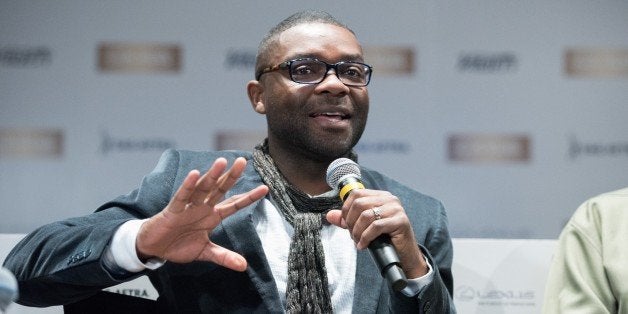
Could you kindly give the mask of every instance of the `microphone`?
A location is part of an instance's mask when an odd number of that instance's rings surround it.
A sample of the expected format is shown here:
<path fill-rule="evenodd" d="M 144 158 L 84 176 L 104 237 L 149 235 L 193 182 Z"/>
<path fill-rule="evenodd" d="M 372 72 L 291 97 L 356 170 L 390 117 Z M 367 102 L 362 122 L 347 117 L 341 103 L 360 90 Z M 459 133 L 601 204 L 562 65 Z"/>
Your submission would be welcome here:
<path fill-rule="evenodd" d="M 17 299 L 18 295 L 18 286 L 17 281 L 14 275 L 7 269 L 3 267 L 0 267 L 0 312 L 5 313 L 8 307 L 11 303 Z"/>
<path fill-rule="evenodd" d="M 403 289 L 407 286 L 407 279 L 402 269 L 397 253 L 390 241 L 390 237 L 386 234 L 381 234 L 368 245 L 369 251 L 381 274 L 389 283 L 395 291 L 399 291 Z M 326 175 L 326 181 L 331 188 L 338 192 L 340 199 L 344 202 L 349 195 L 353 190 L 365 188 L 361 180 L 361 172 L 357 163 L 347 158 L 340 158 L 333 161 L 328 167 Z"/>

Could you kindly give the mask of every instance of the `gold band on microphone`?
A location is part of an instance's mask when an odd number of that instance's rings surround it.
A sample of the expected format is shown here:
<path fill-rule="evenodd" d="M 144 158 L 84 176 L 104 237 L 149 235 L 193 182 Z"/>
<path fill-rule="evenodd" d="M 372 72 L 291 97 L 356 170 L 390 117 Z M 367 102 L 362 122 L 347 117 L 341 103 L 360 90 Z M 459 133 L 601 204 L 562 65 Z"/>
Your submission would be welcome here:
<path fill-rule="evenodd" d="M 339 192 L 339 196 L 342 201 L 344 201 L 348 195 L 348 193 L 355 189 L 363 189 L 365 188 L 363 184 L 360 182 L 356 181 L 354 182 L 350 182 L 343 186 Z"/>

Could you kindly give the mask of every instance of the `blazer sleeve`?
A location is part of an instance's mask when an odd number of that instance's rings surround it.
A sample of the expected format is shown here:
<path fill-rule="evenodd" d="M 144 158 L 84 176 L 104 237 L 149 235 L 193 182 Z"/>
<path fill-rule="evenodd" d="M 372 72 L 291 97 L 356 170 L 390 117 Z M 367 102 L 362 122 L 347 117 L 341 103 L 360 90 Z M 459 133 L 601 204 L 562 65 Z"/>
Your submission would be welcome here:
<path fill-rule="evenodd" d="M 144 178 L 139 188 L 131 192 L 103 205 L 91 214 L 51 223 L 40 227 L 28 235 L 14 247 L 5 260 L 4 265 L 15 274 L 18 281 L 19 295 L 18 304 L 41 307 L 71 303 L 98 293 L 101 289 L 130 280 L 143 274 L 138 273 L 123 280 L 114 278 L 102 265 L 103 256 L 114 233 L 121 224 L 129 220 L 147 218 L 161 211 L 167 204 L 175 188 L 175 181 L 179 180 L 178 169 L 179 152 L 172 150 L 165 152 L 154 170 Z"/>
<path fill-rule="evenodd" d="M 433 282 L 424 289 L 418 296 L 423 303 L 421 307 L 424 313 L 456 313 L 453 301 L 453 277 L 452 273 L 453 251 L 453 246 L 448 227 L 448 221 L 445 210 L 441 202 L 435 201 L 438 204 L 434 207 L 436 212 L 435 227 L 426 236 L 423 244 L 425 247 L 422 251 L 428 258 L 432 264 L 435 272 L 439 276 L 434 276 Z"/>
<path fill-rule="evenodd" d="M 426 313 L 456 313 L 455 306 L 453 300 L 453 278 L 451 268 L 453 257 L 453 247 L 446 224 L 446 220 L 440 222 L 436 221 L 437 226 L 427 237 L 423 244 L 418 242 L 423 254 L 427 257 L 428 261 L 432 266 L 434 272 L 433 281 L 421 290 L 419 294 L 413 298 L 409 298 L 399 292 L 392 292 L 391 301 L 391 313 L 409 312 Z M 444 209 L 439 213 L 444 215 Z"/>

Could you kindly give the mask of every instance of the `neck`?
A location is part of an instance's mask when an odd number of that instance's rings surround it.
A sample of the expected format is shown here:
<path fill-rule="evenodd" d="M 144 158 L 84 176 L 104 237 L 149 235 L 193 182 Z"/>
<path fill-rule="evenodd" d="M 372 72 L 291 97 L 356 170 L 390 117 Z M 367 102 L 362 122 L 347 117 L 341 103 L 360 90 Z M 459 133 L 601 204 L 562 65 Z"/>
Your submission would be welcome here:
<path fill-rule="evenodd" d="M 328 166 L 331 161 L 324 161 L 314 160 L 292 151 L 285 150 L 280 147 L 269 145 L 269 153 L 279 170 L 288 181 L 300 190 L 310 195 L 318 195 L 331 190 L 326 181 L 326 171 Z"/>

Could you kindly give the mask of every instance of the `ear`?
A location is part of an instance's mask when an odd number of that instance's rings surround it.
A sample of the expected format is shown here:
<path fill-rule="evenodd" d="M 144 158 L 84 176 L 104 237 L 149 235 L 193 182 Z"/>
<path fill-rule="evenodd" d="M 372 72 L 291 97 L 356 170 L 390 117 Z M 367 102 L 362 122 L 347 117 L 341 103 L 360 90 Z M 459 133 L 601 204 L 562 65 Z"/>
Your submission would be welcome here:
<path fill-rule="evenodd" d="M 248 96 L 252 106 L 255 111 L 261 114 L 265 114 L 266 112 L 263 96 L 264 89 L 260 82 L 256 80 L 251 80 L 247 85 L 247 90 Z"/>

